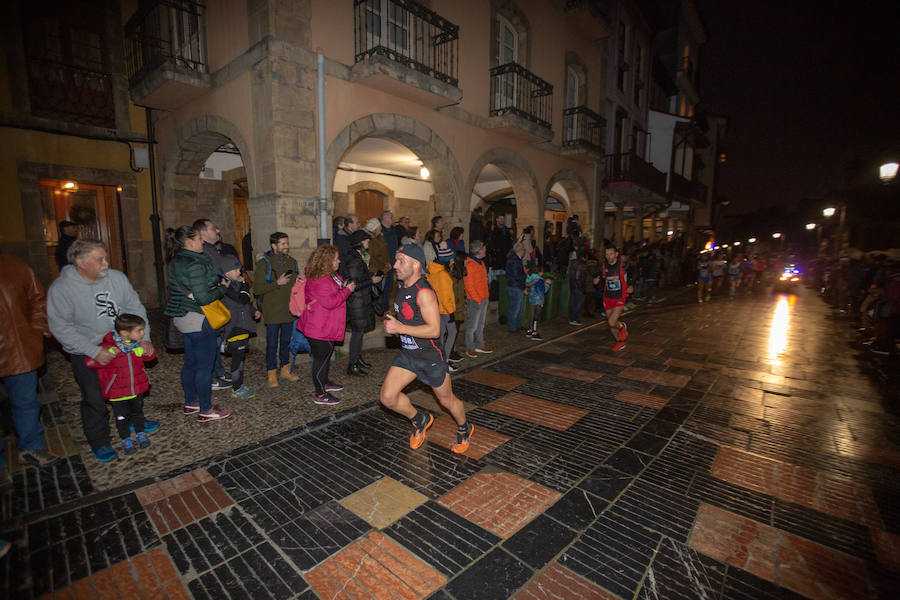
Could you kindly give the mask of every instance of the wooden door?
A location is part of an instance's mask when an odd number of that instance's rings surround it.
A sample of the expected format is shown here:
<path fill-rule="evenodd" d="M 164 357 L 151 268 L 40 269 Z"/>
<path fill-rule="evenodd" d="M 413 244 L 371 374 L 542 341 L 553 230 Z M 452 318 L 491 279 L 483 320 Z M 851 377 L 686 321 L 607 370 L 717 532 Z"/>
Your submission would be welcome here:
<path fill-rule="evenodd" d="M 359 218 L 361 228 L 365 225 L 366 221 L 371 218 L 380 218 L 384 209 L 386 195 L 382 193 L 374 190 L 362 190 L 355 193 L 355 212 Z"/>

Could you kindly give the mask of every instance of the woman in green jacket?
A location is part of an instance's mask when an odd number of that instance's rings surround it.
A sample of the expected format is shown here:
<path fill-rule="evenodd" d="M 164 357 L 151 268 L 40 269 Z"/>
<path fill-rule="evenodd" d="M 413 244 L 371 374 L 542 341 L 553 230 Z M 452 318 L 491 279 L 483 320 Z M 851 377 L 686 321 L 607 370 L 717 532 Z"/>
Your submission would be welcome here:
<path fill-rule="evenodd" d="M 169 300 L 164 314 L 172 318 L 175 326 L 183 335 L 185 357 L 181 375 L 181 381 L 185 397 L 184 414 L 196 414 L 199 422 L 219 420 L 228 417 L 231 412 L 211 403 L 211 391 L 212 375 L 217 349 L 216 332 L 210 325 L 201 308 L 223 297 L 227 288 L 222 279 L 212 268 L 209 256 L 203 252 L 203 241 L 191 226 L 182 226 L 176 230 L 167 229 L 166 254 L 168 264 Z"/>

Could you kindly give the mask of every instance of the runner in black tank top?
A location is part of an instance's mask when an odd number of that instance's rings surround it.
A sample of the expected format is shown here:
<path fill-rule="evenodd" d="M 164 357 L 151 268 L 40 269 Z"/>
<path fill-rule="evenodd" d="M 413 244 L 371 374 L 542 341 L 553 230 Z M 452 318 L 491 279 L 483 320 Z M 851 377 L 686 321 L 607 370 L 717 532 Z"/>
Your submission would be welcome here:
<path fill-rule="evenodd" d="M 380 400 L 384 406 L 408 418 L 414 429 L 410 439 L 410 448 L 417 449 L 424 443 L 427 431 L 434 422 L 434 417 L 428 411 L 420 411 L 413 407 L 403 389 L 418 378 L 432 388 L 441 406 L 448 411 L 457 424 L 457 442 L 450 449 L 459 454 L 466 452 L 474 426 L 467 422 L 464 405 L 453 393 L 446 361 L 437 339 L 440 332 L 440 319 L 437 296 L 421 273 L 427 272 L 424 252 L 421 247 L 410 243 L 397 251 L 394 267 L 400 285 L 394 305 L 397 315 L 386 314 L 384 324 L 385 334 L 399 334 L 402 348 L 387 374 L 381 389 Z"/>

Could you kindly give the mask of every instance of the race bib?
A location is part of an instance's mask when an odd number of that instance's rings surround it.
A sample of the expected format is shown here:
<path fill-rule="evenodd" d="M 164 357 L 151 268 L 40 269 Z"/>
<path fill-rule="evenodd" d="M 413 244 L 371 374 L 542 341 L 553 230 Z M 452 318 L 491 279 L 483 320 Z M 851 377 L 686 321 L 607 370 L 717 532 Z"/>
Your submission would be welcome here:
<path fill-rule="evenodd" d="M 419 348 L 414 338 L 408 335 L 401 334 L 399 337 L 401 342 L 402 349 L 415 350 L 419 349 Z"/>
<path fill-rule="evenodd" d="M 606 288 L 607 292 L 616 292 L 621 290 L 621 280 L 617 277 L 606 277 Z"/>

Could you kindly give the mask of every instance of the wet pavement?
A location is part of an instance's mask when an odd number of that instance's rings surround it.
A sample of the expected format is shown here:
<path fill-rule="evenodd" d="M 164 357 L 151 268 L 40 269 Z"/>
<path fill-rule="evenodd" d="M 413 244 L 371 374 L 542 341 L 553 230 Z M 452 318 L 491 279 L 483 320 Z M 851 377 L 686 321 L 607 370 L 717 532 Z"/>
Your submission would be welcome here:
<path fill-rule="evenodd" d="M 811 292 L 690 303 L 691 290 L 629 316 L 627 349 L 613 355 L 609 333 L 601 323 L 573 331 L 560 319 L 548 324 L 540 344 L 492 330 L 487 339 L 507 353 L 465 362 L 453 382 L 477 429 L 467 456 L 450 453 L 454 427 L 448 416 L 439 416 L 421 450 L 408 449 L 409 426 L 373 402 L 391 351 L 373 353 L 374 375 L 349 385 L 338 408 L 313 407 L 304 381 L 267 391 L 261 374 L 250 376 L 259 397 L 239 402 L 219 393 L 236 418 L 203 426 L 179 414 L 177 384 L 161 382 L 178 369 L 179 357 L 162 357 L 146 413 L 164 422 L 150 449 L 107 466 L 91 460 L 70 424 L 78 421 L 69 371 L 57 359 L 49 365 L 59 395 L 47 394 L 43 417 L 52 446 L 68 457 L 53 469 L 17 468 L 13 488 L 0 494 L 1 535 L 14 543 L 9 555 L 0 561 L 0 596 L 18 598 L 432 598 L 436 599 L 663 598 L 895 598 L 900 587 L 900 441 L 895 404 L 856 345 L 856 333 Z M 416 390 L 413 402 L 438 411 L 430 394 Z"/>

